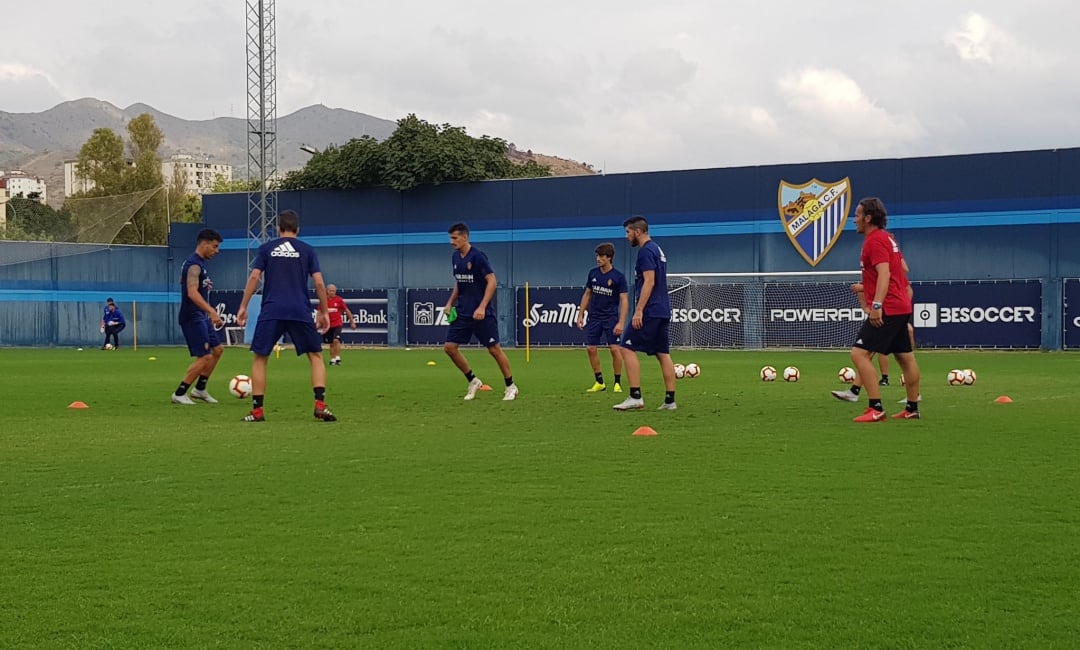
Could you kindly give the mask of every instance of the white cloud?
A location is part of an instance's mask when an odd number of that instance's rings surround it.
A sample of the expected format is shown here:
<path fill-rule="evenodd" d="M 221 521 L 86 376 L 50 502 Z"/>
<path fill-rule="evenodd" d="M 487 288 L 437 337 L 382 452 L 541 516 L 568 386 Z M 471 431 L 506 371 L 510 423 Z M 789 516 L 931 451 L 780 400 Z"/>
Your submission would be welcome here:
<path fill-rule="evenodd" d="M 924 132 L 917 119 L 909 114 L 894 114 L 875 104 L 863 91 L 857 83 L 843 72 L 832 69 L 809 68 L 784 76 L 779 80 L 778 85 L 789 107 L 816 124 L 819 134 L 824 136 L 866 139 L 879 143 L 901 143 L 914 140 L 922 136 Z"/>
<path fill-rule="evenodd" d="M 35 67 L 16 61 L 0 62 L 0 99 L 0 110 L 8 112 L 36 112 L 61 102 L 65 99 L 57 89 L 55 83 L 46 72 Z"/>
<path fill-rule="evenodd" d="M 1001 33 L 982 16 L 978 14 L 971 14 L 964 22 L 963 28 L 948 35 L 947 42 L 954 47 L 958 56 L 962 59 L 968 61 L 981 61 L 987 63 L 993 63 L 993 55 L 994 41 L 1000 41 Z"/>

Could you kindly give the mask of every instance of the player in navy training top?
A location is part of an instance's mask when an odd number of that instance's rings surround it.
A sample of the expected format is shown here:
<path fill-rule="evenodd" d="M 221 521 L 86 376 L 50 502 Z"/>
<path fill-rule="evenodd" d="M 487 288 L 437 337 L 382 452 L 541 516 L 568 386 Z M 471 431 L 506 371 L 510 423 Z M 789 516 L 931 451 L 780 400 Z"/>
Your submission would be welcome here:
<path fill-rule="evenodd" d="M 124 316 L 115 303 L 112 298 L 108 298 L 106 307 L 104 311 L 101 323 L 101 331 L 106 336 L 101 350 L 111 349 L 115 350 L 119 349 L 119 339 L 118 335 L 126 326 L 126 321 Z M 110 341 L 113 345 L 110 348 Z"/>
<path fill-rule="evenodd" d="M 245 326 L 248 319 L 247 306 L 263 278 L 261 307 L 250 349 L 254 354 L 252 373 L 253 410 L 242 420 L 250 422 L 265 421 L 263 406 L 267 379 L 266 374 L 267 361 L 277 342 L 287 332 L 295 345 L 296 355 L 307 354 L 311 368 L 311 380 L 315 398 L 314 416 L 317 420 L 333 422 L 337 419 L 325 405 L 326 369 L 322 360 L 322 337 L 320 332 L 329 328 L 327 291 L 314 248 L 297 238 L 299 230 L 299 217 L 295 211 L 285 210 L 276 217 L 279 237 L 263 244 L 256 255 L 237 316 L 238 325 Z M 308 288 L 309 277 L 313 280 L 319 303 L 316 323 L 312 322 Z"/>
<path fill-rule="evenodd" d="M 625 276 L 612 266 L 615 248 L 612 243 L 602 243 L 595 248 L 597 267 L 590 271 L 580 303 L 577 318 L 577 328 L 585 330 L 587 354 L 594 374 L 595 384 L 586 392 L 600 392 L 606 390 L 597 347 L 603 342 L 608 345 L 612 356 L 614 375 L 614 392 L 622 392 L 621 381 L 623 361 L 619 346 L 619 338 L 624 329 L 628 310 L 627 285 Z M 585 320 L 586 309 L 588 314 L 587 326 Z"/>
<path fill-rule="evenodd" d="M 473 373 L 459 346 L 470 343 L 474 337 L 485 346 L 497 363 L 505 381 L 504 401 L 513 401 L 519 392 L 513 379 L 509 360 L 499 344 L 498 323 L 492 302 L 497 288 L 497 280 L 486 255 L 469 243 L 469 227 L 463 223 L 456 223 L 448 229 L 451 246 L 455 251 L 452 255 L 452 265 L 455 282 L 451 295 L 444 308 L 444 313 L 449 314 L 456 310 L 456 318 L 451 319 L 444 350 L 469 383 L 464 400 L 473 400 L 483 384 Z"/>
<path fill-rule="evenodd" d="M 223 346 L 217 332 L 224 324 L 223 319 L 209 303 L 208 296 L 213 284 L 207 272 L 206 261 L 217 255 L 222 238 L 217 232 L 211 229 L 202 229 L 197 235 L 197 248 L 183 263 L 180 276 L 181 298 L 178 321 L 191 356 L 195 358 L 186 371 L 184 376 L 171 398 L 172 403 L 188 405 L 194 404 L 192 398 L 209 403 L 217 402 L 206 390 L 207 382 L 223 354 Z M 187 392 L 193 382 L 195 386 L 188 397 Z"/>
<path fill-rule="evenodd" d="M 635 269 L 635 287 L 636 303 L 631 322 L 631 328 L 624 332 L 622 340 L 622 351 L 630 387 L 630 397 L 613 407 L 616 411 L 639 409 L 644 407 L 640 385 L 640 365 L 636 352 L 640 351 L 657 358 L 662 371 L 666 393 L 664 402 L 659 410 L 675 410 L 675 375 L 669 347 L 669 328 L 671 309 L 667 283 L 666 258 L 662 250 L 650 237 L 646 218 L 635 215 L 623 223 L 627 239 L 633 247 L 639 247 Z"/>

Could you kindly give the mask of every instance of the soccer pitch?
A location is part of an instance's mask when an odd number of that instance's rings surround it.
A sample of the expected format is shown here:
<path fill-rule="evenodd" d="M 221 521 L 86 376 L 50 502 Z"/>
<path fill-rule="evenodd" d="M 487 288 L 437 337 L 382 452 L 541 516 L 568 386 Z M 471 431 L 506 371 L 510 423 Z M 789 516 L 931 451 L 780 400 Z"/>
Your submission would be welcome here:
<path fill-rule="evenodd" d="M 5 402 L 0 451 L 0 647 L 54 648 L 737 647 L 1073 647 L 1080 638 L 1080 424 L 1080 376 L 1075 355 L 1057 353 L 921 352 L 924 420 L 852 424 L 865 405 L 833 400 L 837 369 L 851 363 L 845 352 L 675 352 L 675 362 L 700 364 L 702 376 L 679 381 L 677 412 L 657 412 L 664 393 L 656 362 L 642 359 L 646 410 L 619 414 L 610 408 L 627 394 L 585 394 L 593 379 L 582 350 L 509 351 L 521 397 L 505 404 L 496 365 L 481 348 L 464 350 L 478 376 L 495 389 L 464 403 L 466 383 L 440 350 L 346 350 L 342 367 L 329 367 L 327 401 L 341 422 L 314 421 L 306 360 L 288 351 L 270 362 L 265 424 L 240 423 L 250 404 L 227 395 L 227 379 L 250 370 L 250 353 L 229 348 L 208 388 L 222 403 L 178 407 L 167 400 L 190 360 L 181 347 L 128 350 L 0 350 L 0 392 Z M 800 367 L 799 383 L 758 381 L 764 365 Z M 948 387 L 945 373 L 958 366 L 979 372 L 974 387 Z M 887 411 L 900 410 L 899 368 L 893 368 L 894 386 L 883 389 Z M 651 439 L 630 435 L 643 424 L 660 432 Z M 75 399 L 90 404 L 86 411 L 66 408 Z M 610 356 L 600 351 L 610 387 Z"/>

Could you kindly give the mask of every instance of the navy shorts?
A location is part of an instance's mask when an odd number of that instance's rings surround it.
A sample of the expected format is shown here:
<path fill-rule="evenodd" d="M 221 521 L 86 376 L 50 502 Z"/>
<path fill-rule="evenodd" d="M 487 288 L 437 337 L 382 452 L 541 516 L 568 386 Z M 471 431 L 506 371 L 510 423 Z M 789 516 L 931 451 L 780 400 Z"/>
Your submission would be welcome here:
<path fill-rule="evenodd" d="M 213 349 L 221 345 L 217 330 L 214 329 L 209 319 L 204 318 L 179 323 L 191 356 L 196 357 L 206 356 L 211 353 Z"/>
<path fill-rule="evenodd" d="M 854 347 L 885 355 L 912 352 L 911 343 L 907 328 L 910 316 L 909 314 L 891 316 L 883 315 L 883 324 L 878 328 L 870 324 L 869 320 L 865 321 L 860 330 Z"/>
<path fill-rule="evenodd" d="M 490 315 L 481 320 L 476 320 L 471 318 L 460 316 L 450 324 L 446 338 L 446 342 L 461 345 L 469 344 L 474 336 L 484 347 L 491 347 L 499 344 L 498 321 L 494 315 Z"/>
<path fill-rule="evenodd" d="M 618 316 L 602 317 L 593 317 L 590 313 L 590 317 L 584 328 L 587 346 L 598 346 L 602 344 L 610 346 L 619 344 L 619 337 L 613 332 L 614 328 L 618 322 Z"/>
<path fill-rule="evenodd" d="M 642 329 L 635 329 L 631 326 L 624 331 L 621 342 L 621 346 L 636 352 L 643 352 L 648 355 L 665 354 L 670 354 L 669 335 L 669 325 L 670 319 L 645 316 L 643 320 Z"/>
<path fill-rule="evenodd" d="M 334 327 L 330 327 L 322 336 L 322 342 L 326 344 L 331 344 L 335 340 L 340 340 L 343 327 L 341 326 Z"/>
<path fill-rule="evenodd" d="M 261 356 L 269 356 L 276 344 L 281 338 L 283 334 L 288 333 L 290 339 L 294 344 L 297 355 L 308 353 L 322 352 L 322 337 L 316 329 L 314 323 L 309 320 L 305 321 L 266 319 L 257 322 L 250 349 L 254 353 Z"/>

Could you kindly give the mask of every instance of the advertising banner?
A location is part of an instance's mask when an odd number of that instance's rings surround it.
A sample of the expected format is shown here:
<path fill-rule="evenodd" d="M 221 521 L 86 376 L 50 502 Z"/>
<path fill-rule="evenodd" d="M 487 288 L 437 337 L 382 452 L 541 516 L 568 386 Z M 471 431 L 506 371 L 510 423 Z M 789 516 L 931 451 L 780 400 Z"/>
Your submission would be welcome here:
<path fill-rule="evenodd" d="M 753 312 L 747 305 L 746 284 L 687 284 L 668 293 L 672 307 L 669 330 L 671 346 L 678 347 L 741 348 L 759 332 L 758 325 L 750 316 Z"/>
<path fill-rule="evenodd" d="M 866 315 L 860 307 L 857 296 L 850 290 L 850 283 L 767 283 L 764 288 L 763 324 L 764 332 L 764 347 L 825 348 L 849 348 L 854 342 Z"/>
<path fill-rule="evenodd" d="M 386 345 L 388 341 L 387 294 L 386 290 L 363 290 L 339 289 L 337 295 L 343 298 L 353 315 L 358 328 L 354 329 L 345 323 L 341 336 L 342 342 L 347 345 Z M 227 343 L 236 344 L 243 342 L 236 320 L 236 316 L 243 296 L 243 291 L 209 291 L 210 303 L 223 318 L 228 335 Z M 309 298 L 313 306 L 312 313 L 314 317 L 317 300 L 312 292 Z"/>
<path fill-rule="evenodd" d="M 443 309 L 451 293 L 452 288 L 441 288 L 439 289 L 408 289 L 406 293 L 406 345 L 442 345 L 446 340 L 446 335 L 449 323 Z"/>
<path fill-rule="evenodd" d="M 1039 348 L 1041 343 L 1042 313 L 1042 284 L 1040 280 L 1014 280 L 1010 281 L 969 281 L 930 283 L 913 283 L 914 297 L 914 322 L 917 345 L 923 347 L 965 348 Z"/>
<path fill-rule="evenodd" d="M 526 325 L 530 326 L 530 345 L 539 346 L 585 346 L 585 332 L 577 328 L 576 322 L 581 298 L 584 291 L 584 287 L 529 287 L 529 304 L 526 304 L 524 288 L 517 288 L 516 293 L 516 338 L 519 345 L 525 345 Z M 586 322 L 589 313 L 586 309 Z"/>
<path fill-rule="evenodd" d="M 1065 279 L 1063 283 L 1063 346 L 1067 349 L 1075 349 L 1080 348 L 1080 279 Z"/>

